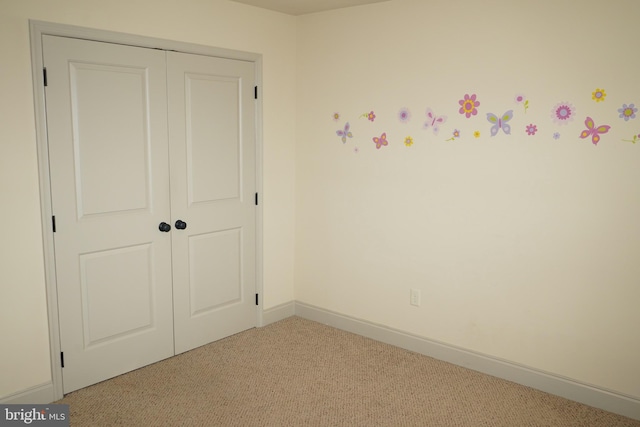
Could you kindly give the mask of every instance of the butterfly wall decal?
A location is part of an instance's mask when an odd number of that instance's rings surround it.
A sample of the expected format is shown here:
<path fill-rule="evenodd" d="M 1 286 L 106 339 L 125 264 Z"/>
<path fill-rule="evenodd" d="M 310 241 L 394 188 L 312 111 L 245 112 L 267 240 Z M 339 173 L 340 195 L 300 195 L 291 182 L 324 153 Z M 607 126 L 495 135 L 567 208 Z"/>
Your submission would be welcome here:
<path fill-rule="evenodd" d="M 352 139 L 353 135 L 350 130 L 350 126 L 349 122 L 346 122 L 344 126 L 344 130 L 337 130 L 336 133 L 341 139 L 343 143 L 346 143 L 347 137 Z"/>
<path fill-rule="evenodd" d="M 496 135 L 501 128 L 505 134 L 509 135 L 511 131 L 511 126 L 507 122 L 513 118 L 513 110 L 509 110 L 499 117 L 491 113 L 487 113 L 487 120 L 493 124 L 490 131 L 492 137 Z"/>
<path fill-rule="evenodd" d="M 440 125 L 444 124 L 447 120 L 447 116 L 437 116 L 431 108 L 427 108 L 426 112 L 427 120 L 424 124 L 424 128 L 427 129 L 431 128 L 434 134 L 437 135 L 440 129 Z"/>
<path fill-rule="evenodd" d="M 383 146 L 387 146 L 388 144 L 387 137 L 386 133 L 382 133 L 382 135 L 378 138 L 379 137 L 374 137 L 372 138 L 374 143 L 376 144 L 376 149 L 380 149 Z"/>
<path fill-rule="evenodd" d="M 602 137 L 599 135 L 606 134 L 610 130 L 611 126 L 607 125 L 595 126 L 595 123 L 591 117 L 587 117 L 584 123 L 588 129 L 582 131 L 579 138 L 585 139 L 591 136 L 592 143 L 596 146 Z"/>

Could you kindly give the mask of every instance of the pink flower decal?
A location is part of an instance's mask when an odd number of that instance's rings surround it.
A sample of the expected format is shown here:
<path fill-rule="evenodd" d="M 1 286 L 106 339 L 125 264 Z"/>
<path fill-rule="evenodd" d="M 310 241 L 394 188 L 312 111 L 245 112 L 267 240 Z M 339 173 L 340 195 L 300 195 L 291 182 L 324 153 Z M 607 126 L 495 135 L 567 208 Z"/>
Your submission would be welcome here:
<path fill-rule="evenodd" d="M 518 94 L 514 97 L 514 101 L 518 104 L 523 104 L 525 113 L 529 107 L 529 101 L 530 100 L 526 99 L 526 96 L 522 94 Z"/>
<path fill-rule="evenodd" d="M 375 120 L 376 116 L 374 112 L 375 111 L 370 111 L 369 113 L 365 113 L 360 116 L 361 117 L 366 117 L 369 121 L 373 122 Z"/>
<path fill-rule="evenodd" d="M 480 102 L 476 100 L 476 94 L 471 95 L 465 94 L 464 99 L 459 100 L 459 105 L 462 107 L 458 110 L 460 114 L 464 114 L 469 119 L 472 115 L 476 116 L 478 112 L 477 108 L 480 104 Z"/>
<path fill-rule="evenodd" d="M 535 135 L 537 131 L 537 126 L 533 124 L 528 124 L 530 125 L 526 126 L 526 131 L 528 135 Z"/>
<path fill-rule="evenodd" d="M 561 125 L 565 125 L 572 121 L 575 117 L 576 111 L 575 107 L 571 103 L 565 102 L 560 102 L 554 106 L 552 110 L 551 117 L 556 124 Z"/>

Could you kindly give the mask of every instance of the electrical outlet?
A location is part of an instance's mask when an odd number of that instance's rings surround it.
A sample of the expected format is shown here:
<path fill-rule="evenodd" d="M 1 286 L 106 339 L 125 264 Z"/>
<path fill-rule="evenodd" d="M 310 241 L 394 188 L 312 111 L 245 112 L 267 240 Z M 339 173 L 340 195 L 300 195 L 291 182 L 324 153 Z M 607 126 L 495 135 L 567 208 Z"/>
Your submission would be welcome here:
<path fill-rule="evenodd" d="M 420 290 L 416 289 L 411 289 L 410 292 L 410 304 L 414 306 L 420 306 L 421 302 L 421 299 Z"/>

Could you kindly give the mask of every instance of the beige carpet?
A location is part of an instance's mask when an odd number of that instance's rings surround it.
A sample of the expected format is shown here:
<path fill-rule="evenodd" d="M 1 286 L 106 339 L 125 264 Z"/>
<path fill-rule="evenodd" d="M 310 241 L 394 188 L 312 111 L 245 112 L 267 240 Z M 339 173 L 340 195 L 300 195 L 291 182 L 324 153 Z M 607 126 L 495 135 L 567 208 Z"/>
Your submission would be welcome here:
<path fill-rule="evenodd" d="M 297 317 L 292 317 L 260 329 L 253 329 L 130 373 L 72 393 L 59 402 L 70 404 L 71 426 L 479 426 L 568 426 L 593 427 L 640 426 L 640 422 L 391 346 Z"/>

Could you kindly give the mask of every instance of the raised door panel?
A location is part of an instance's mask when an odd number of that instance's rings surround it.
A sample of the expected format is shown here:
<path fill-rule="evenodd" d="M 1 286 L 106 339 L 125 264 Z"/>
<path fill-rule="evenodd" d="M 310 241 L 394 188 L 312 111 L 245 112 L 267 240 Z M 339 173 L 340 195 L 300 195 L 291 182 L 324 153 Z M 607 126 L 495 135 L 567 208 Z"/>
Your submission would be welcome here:
<path fill-rule="evenodd" d="M 189 204 L 210 202 L 227 199 L 236 199 L 240 197 L 241 172 L 240 115 L 239 109 L 240 79 L 236 77 L 231 77 L 185 73 L 184 78 L 186 100 L 185 106 L 187 162 L 189 198 Z"/>

